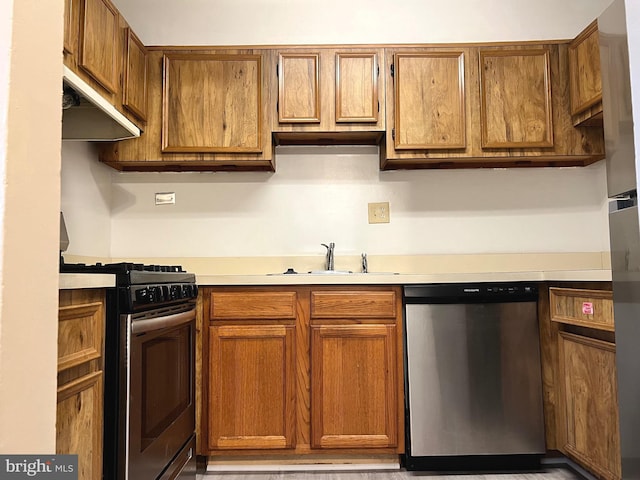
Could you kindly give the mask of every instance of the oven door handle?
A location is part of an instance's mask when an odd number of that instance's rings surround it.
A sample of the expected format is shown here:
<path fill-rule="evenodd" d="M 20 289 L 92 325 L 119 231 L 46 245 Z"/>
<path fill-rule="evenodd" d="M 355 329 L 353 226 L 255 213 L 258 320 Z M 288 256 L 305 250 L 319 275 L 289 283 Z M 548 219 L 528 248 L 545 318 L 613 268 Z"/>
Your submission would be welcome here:
<path fill-rule="evenodd" d="M 131 334 L 139 334 L 146 333 L 162 329 L 170 328 L 186 324 L 196 319 L 196 310 L 194 309 L 188 311 L 154 318 L 137 320 L 131 323 Z"/>

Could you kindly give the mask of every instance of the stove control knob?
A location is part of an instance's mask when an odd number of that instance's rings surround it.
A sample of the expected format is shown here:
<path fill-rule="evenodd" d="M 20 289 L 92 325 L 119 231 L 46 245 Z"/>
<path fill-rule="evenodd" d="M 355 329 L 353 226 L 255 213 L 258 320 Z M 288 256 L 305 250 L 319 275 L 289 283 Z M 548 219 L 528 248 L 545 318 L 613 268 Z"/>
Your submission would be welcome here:
<path fill-rule="evenodd" d="M 185 298 L 191 298 L 191 296 L 190 285 L 182 285 L 182 297 Z"/>
<path fill-rule="evenodd" d="M 154 287 L 150 287 L 150 289 L 153 293 L 151 303 L 157 303 L 162 301 L 162 290 L 160 286 L 156 286 Z"/>
<path fill-rule="evenodd" d="M 151 298 L 150 291 L 148 288 L 143 288 L 135 291 L 135 298 L 136 302 L 142 304 L 146 304 L 151 302 Z"/>
<path fill-rule="evenodd" d="M 173 300 L 182 298 L 182 291 L 180 285 L 172 285 L 170 288 L 171 295 L 171 299 Z"/>

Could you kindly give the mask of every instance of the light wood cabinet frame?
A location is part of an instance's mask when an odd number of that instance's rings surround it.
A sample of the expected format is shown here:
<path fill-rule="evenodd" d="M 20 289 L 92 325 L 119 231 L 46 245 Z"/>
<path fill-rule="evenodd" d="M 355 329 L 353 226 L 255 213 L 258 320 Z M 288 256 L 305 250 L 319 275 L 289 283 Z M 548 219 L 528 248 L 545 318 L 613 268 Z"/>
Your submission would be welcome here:
<path fill-rule="evenodd" d="M 396 325 L 341 325 L 335 326 L 317 325 L 311 327 L 311 346 L 312 364 L 311 398 L 312 448 L 368 448 L 395 447 L 398 441 L 395 361 L 396 357 Z M 373 357 L 366 356 L 367 344 L 382 342 L 384 353 Z M 356 387 L 366 378 L 367 384 L 361 386 L 373 388 L 374 391 L 362 391 Z M 378 365 L 370 365 L 374 360 L 383 362 L 380 371 L 376 372 L 371 369 Z M 375 431 L 365 432 L 366 428 L 374 430 L 373 419 L 378 423 Z M 382 402 L 382 412 L 376 410 L 374 415 L 371 410 L 379 406 Z M 325 347 L 330 349 L 329 355 L 325 351 Z M 357 400 L 365 401 L 366 407 Z"/>
<path fill-rule="evenodd" d="M 109 0 L 83 0 L 81 11 L 81 29 L 80 36 L 81 40 L 79 66 L 89 73 L 96 81 L 110 93 L 116 93 L 118 89 L 118 68 L 117 63 L 120 58 L 118 53 L 121 44 L 118 40 L 119 30 L 119 12 Z"/>
<path fill-rule="evenodd" d="M 103 304 L 99 302 L 94 303 L 59 307 L 58 366 L 59 372 L 82 364 L 101 357 L 102 353 L 103 329 Z"/>
<path fill-rule="evenodd" d="M 262 149 L 262 55 L 240 54 L 173 53 L 165 53 L 163 57 L 162 118 L 162 152 L 172 153 L 260 153 Z M 172 64 L 182 62 L 195 64 L 209 62 L 222 64 L 229 63 L 245 63 L 245 66 L 253 64 L 255 69 L 255 77 L 246 80 L 254 83 L 254 98 L 247 98 L 242 106 L 251 111 L 255 116 L 252 123 L 243 118 L 239 129 L 238 139 L 242 139 L 242 143 L 231 145 L 209 143 L 205 142 L 201 145 L 185 145 L 182 138 L 177 144 L 173 136 L 180 135 L 173 130 L 192 128 L 195 136 L 205 137 L 214 135 L 225 137 L 227 132 L 220 134 L 216 122 L 223 123 L 221 130 L 228 130 L 224 123 L 230 120 L 222 118 L 227 113 L 228 99 L 224 98 L 223 105 L 215 105 L 213 110 L 222 108 L 221 112 L 207 112 L 211 114 L 220 114 L 219 118 L 211 118 L 203 111 L 198 125 L 191 117 L 199 114 L 187 111 L 187 109 L 199 108 L 204 110 L 209 104 L 202 105 L 195 101 L 185 105 L 180 105 L 180 99 L 172 96 L 173 80 L 177 83 L 176 88 L 179 89 L 181 85 L 180 79 L 172 79 Z M 246 94 L 246 85 L 228 84 L 218 90 L 228 96 Z M 183 118 L 174 118 L 172 109 L 181 109 Z M 253 138 L 253 142 L 247 140 L 247 132 L 249 138 Z M 194 72 L 185 72 L 187 77 Z M 238 72 L 242 72 L 242 67 L 238 67 Z M 208 142 L 214 142 L 209 137 Z"/>
<path fill-rule="evenodd" d="M 573 115 L 579 114 L 595 105 L 602 100 L 601 70 L 600 61 L 598 24 L 596 19 L 583 32 L 570 43 L 568 50 L 569 57 L 571 113 Z"/>
<path fill-rule="evenodd" d="M 464 51 L 445 52 L 441 51 L 415 53 L 395 53 L 394 58 L 394 68 L 393 77 L 394 89 L 395 121 L 393 137 L 396 150 L 461 149 L 466 147 L 465 63 Z M 430 60 L 432 69 L 432 77 L 429 83 L 435 88 L 439 89 L 433 99 L 422 96 L 423 106 L 427 101 L 425 110 L 436 111 L 436 118 L 428 119 L 424 116 L 420 119 L 408 117 L 407 121 L 408 125 L 404 124 L 405 111 L 416 107 L 415 104 L 402 106 L 401 96 L 408 90 L 403 83 L 403 70 L 401 63 L 403 59 L 425 59 Z M 412 127 L 412 120 L 420 121 L 420 130 L 430 136 L 434 131 L 439 138 L 432 137 L 421 142 L 404 141 L 405 130 Z M 451 124 L 441 121 L 438 106 L 449 110 L 448 114 L 453 120 Z M 451 65 L 444 63 L 436 68 L 437 60 L 452 61 L 458 70 L 451 70 Z M 447 104 L 445 100 L 453 100 L 452 104 Z M 452 87 L 452 81 L 458 84 Z M 423 88 L 415 84 L 415 88 Z M 442 103 L 436 105 L 437 100 Z M 451 94 L 451 98 L 446 97 Z"/>
<path fill-rule="evenodd" d="M 57 454 L 78 454 L 78 480 L 98 480 L 102 478 L 103 414 L 102 410 L 103 398 L 103 371 L 96 371 L 61 386 L 57 390 L 56 450 Z"/>
<path fill-rule="evenodd" d="M 549 47 L 540 49 L 488 50 L 480 50 L 479 57 L 480 83 L 480 101 L 482 148 L 493 148 L 497 149 L 520 148 L 553 147 L 553 120 L 551 90 L 550 57 Z M 542 97 L 543 116 L 539 118 L 524 118 L 519 132 L 513 126 L 514 119 L 523 112 L 515 112 L 518 106 L 505 104 L 507 98 L 523 99 L 531 97 L 521 92 L 517 95 L 510 94 L 504 90 L 507 85 L 515 84 L 517 89 L 522 88 L 522 80 L 530 84 L 542 81 L 542 91 L 538 92 Z M 488 59 L 494 58 L 498 61 L 510 59 L 509 57 L 541 61 L 542 65 L 521 65 L 519 69 L 513 64 L 510 72 L 502 72 L 493 78 L 489 77 L 490 71 L 486 63 Z M 517 134 L 522 137 L 527 137 L 525 130 L 533 128 L 538 129 L 538 125 L 530 126 L 531 121 L 540 122 L 544 132 L 540 140 L 513 140 L 507 137 Z M 492 119 L 505 119 L 510 128 L 504 130 L 498 126 L 494 125 Z M 535 68 L 542 68 L 537 72 Z M 496 133 L 500 129 L 500 136 Z M 496 96 L 495 100 L 492 95 Z"/>
<path fill-rule="evenodd" d="M 295 375 L 295 327 L 282 325 L 261 325 L 241 326 L 209 326 L 209 362 L 212 366 L 209 370 L 209 417 L 208 448 L 221 450 L 246 449 L 290 449 L 295 447 L 296 380 Z M 275 377 L 260 376 L 258 371 L 253 371 L 256 359 L 270 363 Z M 265 359 L 263 353 L 275 348 L 281 361 L 281 365 L 273 364 L 274 359 Z M 223 402 L 222 391 L 232 398 L 228 402 Z M 256 428 L 265 429 L 269 427 L 275 430 L 268 432 L 256 432 Z M 225 384 L 225 375 L 231 384 Z M 282 389 L 275 388 L 280 382 Z M 225 358 L 224 351 L 231 356 Z"/>
<path fill-rule="evenodd" d="M 320 97 L 320 60 L 318 54 L 308 53 L 280 53 L 278 59 L 278 123 L 321 123 Z M 290 83 L 288 77 L 292 77 Z"/>
<path fill-rule="evenodd" d="M 618 418 L 616 373 L 615 366 L 615 344 L 566 332 L 559 332 L 559 388 L 560 400 L 559 419 L 560 447 L 562 451 L 578 460 L 604 480 L 620 480 L 621 470 Z"/>
<path fill-rule="evenodd" d="M 148 61 L 146 48 L 131 28 L 127 27 L 125 33 L 125 53 L 123 76 L 123 106 L 128 109 L 139 118 L 146 121 L 147 103 L 147 83 Z M 141 67 L 141 71 L 137 70 Z"/>
<path fill-rule="evenodd" d="M 379 116 L 379 93 L 378 80 L 379 74 L 378 55 L 374 52 L 349 53 L 343 52 L 336 52 L 335 57 L 335 119 L 336 123 L 377 123 Z M 350 88 L 355 87 L 361 89 L 361 100 L 356 103 L 361 107 L 365 108 L 367 93 L 370 93 L 369 114 L 363 110 L 361 115 L 350 114 L 346 111 L 344 104 L 346 100 L 351 99 L 358 96 L 350 93 Z M 371 67 L 367 75 L 360 75 L 360 81 L 355 81 L 354 76 L 359 76 L 358 73 L 363 73 L 366 69 L 361 72 L 355 71 L 348 69 L 342 69 L 342 61 L 356 60 L 361 59 L 370 62 Z M 371 88 L 371 92 L 365 91 L 368 84 Z"/>

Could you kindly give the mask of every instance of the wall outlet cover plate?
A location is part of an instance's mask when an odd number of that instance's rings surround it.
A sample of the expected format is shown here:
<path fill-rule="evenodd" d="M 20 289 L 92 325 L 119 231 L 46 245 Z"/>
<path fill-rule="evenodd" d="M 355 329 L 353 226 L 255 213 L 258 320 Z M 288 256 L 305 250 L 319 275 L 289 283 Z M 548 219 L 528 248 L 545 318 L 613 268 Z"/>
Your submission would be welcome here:
<path fill-rule="evenodd" d="M 379 223 L 389 223 L 390 219 L 389 202 L 382 202 L 378 203 L 368 203 L 368 221 L 370 224 Z"/>

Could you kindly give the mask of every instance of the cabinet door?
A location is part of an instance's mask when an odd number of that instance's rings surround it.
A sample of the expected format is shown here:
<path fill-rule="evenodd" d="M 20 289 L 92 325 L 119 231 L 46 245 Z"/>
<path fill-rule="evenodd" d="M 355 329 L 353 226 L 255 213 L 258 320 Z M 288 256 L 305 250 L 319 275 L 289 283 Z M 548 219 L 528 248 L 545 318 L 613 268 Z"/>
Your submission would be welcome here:
<path fill-rule="evenodd" d="M 610 343 L 568 333 L 561 332 L 559 337 L 560 385 L 562 409 L 564 416 L 564 440 L 563 451 L 603 478 L 612 480 L 621 478 L 621 462 L 620 457 L 615 359 L 615 346 Z"/>
<path fill-rule="evenodd" d="M 103 399 L 103 371 L 96 371 L 59 387 L 57 393 L 56 450 L 56 454 L 78 454 L 78 480 L 102 480 Z"/>
<path fill-rule="evenodd" d="M 142 43 L 131 29 L 127 27 L 125 35 L 126 42 L 125 47 L 125 57 L 123 87 L 123 106 L 129 110 L 135 115 L 142 120 L 146 120 L 147 102 L 147 51 Z"/>
<path fill-rule="evenodd" d="M 261 55 L 166 54 L 164 58 L 162 152 L 261 152 L 261 135 L 262 59 Z"/>
<path fill-rule="evenodd" d="M 117 89 L 117 66 L 120 44 L 118 40 L 119 19 L 117 10 L 109 0 L 84 0 L 81 12 L 81 44 L 79 65 L 110 93 L 115 93 Z"/>
<path fill-rule="evenodd" d="M 466 144 L 465 125 L 464 60 L 463 52 L 449 52 L 399 53 L 394 56 L 394 91 L 395 127 L 393 136 L 396 149 L 445 149 L 464 148 Z"/>
<path fill-rule="evenodd" d="M 570 44 L 568 51 L 569 55 L 571 108 L 571 115 L 580 113 L 598 103 L 602 98 L 600 55 L 598 27 L 596 20 L 586 29 Z"/>
<path fill-rule="evenodd" d="M 220 326 L 210 327 L 209 334 L 209 449 L 282 449 L 295 447 L 295 428 L 294 327 L 276 325 L 250 326 Z"/>
<path fill-rule="evenodd" d="M 378 55 L 374 52 L 350 53 L 336 52 L 335 57 L 335 123 L 377 123 L 379 115 L 378 84 L 379 71 L 378 62 Z"/>
<path fill-rule="evenodd" d="M 64 52 L 71 55 L 75 55 L 77 50 L 78 38 L 78 14 L 78 4 L 77 0 L 65 0 L 64 9 L 64 25 L 63 48 Z"/>
<path fill-rule="evenodd" d="M 396 327 L 392 325 L 348 325 L 332 326 L 320 325 L 312 327 L 311 349 L 312 353 L 311 410 L 312 448 L 368 448 L 396 446 L 398 439 L 396 383 Z"/>
<path fill-rule="evenodd" d="M 481 121 L 482 139 L 482 148 L 514 148 L 553 147 L 553 136 L 549 50 L 544 48 L 527 50 L 480 50 Z"/>
<path fill-rule="evenodd" d="M 278 122 L 283 123 L 320 123 L 320 69 L 319 53 L 280 53 L 278 64 Z"/>

